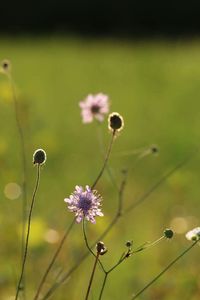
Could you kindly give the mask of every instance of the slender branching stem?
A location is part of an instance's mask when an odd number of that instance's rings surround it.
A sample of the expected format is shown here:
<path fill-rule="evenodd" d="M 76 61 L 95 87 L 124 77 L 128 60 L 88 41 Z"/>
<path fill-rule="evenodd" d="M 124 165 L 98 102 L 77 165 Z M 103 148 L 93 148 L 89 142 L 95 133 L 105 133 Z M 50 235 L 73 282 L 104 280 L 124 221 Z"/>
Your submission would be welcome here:
<path fill-rule="evenodd" d="M 195 151 L 191 154 L 189 155 L 183 160 L 176 165 L 169 171 L 165 174 L 154 184 L 140 197 L 124 211 L 124 214 L 126 214 L 130 212 L 143 202 L 161 185 L 177 171 L 190 161 L 193 156 L 199 151 L 199 149 L 195 149 Z"/>
<path fill-rule="evenodd" d="M 113 144 L 115 136 L 116 131 L 114 130 L 112 133 L 111 139 L 109 144 L 107 152 L 105 158 L 103 165 L 97 177 L 91 187 L 91 189 L 94 189 L 98 182 L 101 177 L 102 176 L 107 164 L 108 160 L 110 156 L 111 151 Z"/>
<path fill-rule="evenodd" d="M 96 258 L 96 254 L 92 251 L 92 249 L 89 245 L 86 233 L 85 227 L 85 223 L 86 221 L 84 217 L 82 224 L 83 226 L 82 225 L 84 239 L 86 246 L 90 253 Z M 103 265 L 99 259 L 98 260 L 98 261 L 103 271 L 104 273 L 105 271 L 104 267 Z M 96 243 L 95 244 L 96 246 Z M 94 245 L 93 246 L 94 248 Z"/>
<path fill-rule="evenodd" d="M 39 184 L 40 178 L 40 164 L 37 164 L 37 175 L 35 187 L 32 198 L 29 214 L 28 218 L 27 231 L 25 244 L 23 260 L 22 264 L 21 273 L 18 284 L 16 293 L 15 300 L 19 299 L 18 298 L 18 296 L 21 286 L 21 285 L 23 278 L 25 268 L 26 260 L 28 252 L 29 234 L 30 234 L 31 222 L 32 213 L 35 201 L 36 192 L 37 192 Z"/>
<path fill-rule="evenodd" d="M 177 171 L 191 160 L 194 156 L 199 150 L 200 149 L 196 149 L 193 153 L 187 156 L 184 160 L 180 162 L 173 168 L 167 173 L 162 176 L 156 183 L 152 185 L 147 192 L 146 192 L 136 201 L 129 207 L 125 210 L 119 214 L 119 208 L 118 206 L 117 212 L 110 224 L 109 224 L 105 230 L 98 239 L 92 246 L 92 248 L 94 247 L 97 242 L 98 241 L 104 238 L 110 231 L 117 222 L 118 222 L 119 218 L 125 215 L 136 208 L 138 206 L 148 199 L 153 192 L 169 178 Z M 65 282 L 80 265 L 88 256 L 90 252 L 86 252 L 86 253 L 82 255 L 78 261 L 64 274 L 63 275 L 58 282 L 54 283 L 52 287 L 50 288 L 42 299 L 43 300 L 49 299 L 50 296 Z"/>
<path fill-rule="evenodd" d="M 72 222 L 65 232 L 62 239 L 61 240 L 56 251 L 51 260 L 42 278 L 38 288 L 36 294 L 34 298 L 34 300 L 37 300 L 41 291 L 42 288 L 50 271 L 54 264 L 63 246 L 63 245 L 71 230 L 72 229 L 75 222 L 75 217 Z"/>
<path fill-rule="evenodd" d="M 96 255 L 94 264 L 93 268 L 89 282 L 88 287 L 85 298 L 85 300 L 88 300 L 89 295 L 91 288 L 95 272 L 98 260 L 100 253 L 96 253 L 98 254 Z"/>
<path fill-rule="evenodd" d="M 135 250 L 131 250 L 131 248 L 130 248 L 124 253 L 123 253 L 118 262 L 114 265 L 108 270 L 104 272 L 104 278 L 100 293 L 99 298 L 99 300 L 101 300 L 105 286 L 107 281 L 108 275 L 118 267 L 124 260 L 128 258 L 133 254 L 134 254 L 143 250 L 145 250 L 150 247 L 154 246 L 161 241 L 164 237 L 163 235 L 162 237 L 153 242 L 146 245 L 146 244 L 143 245 L 139 247 Z"/>
<path fill-rule="evenodd" d="M 131 300 L 135 300 L 137 298 L 148 288 L 155 282 L 170 268 L 181 258 L 189 251 L 195 246 L 198 241 L 195 241 L 194 243 L 185 250 L 170 263 L 155 277 L 142 289 L 136 294 L 131 298 Z"/>

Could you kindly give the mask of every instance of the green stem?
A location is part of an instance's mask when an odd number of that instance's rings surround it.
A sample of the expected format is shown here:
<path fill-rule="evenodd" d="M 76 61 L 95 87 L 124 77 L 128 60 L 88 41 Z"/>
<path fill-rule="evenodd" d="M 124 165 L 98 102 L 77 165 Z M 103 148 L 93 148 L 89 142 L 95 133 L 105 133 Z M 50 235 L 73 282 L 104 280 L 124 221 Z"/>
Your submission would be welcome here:
<path fill-rule="evenodd" d="M 107 279 L 108 274 L 107 271 L 104 275 L 104 278 L 102 286 L 100 293 L 99 298 L 98 300 L 101 300 L 102 298 L 103 293 L 105 288 L 105 286 Z"/>
<path fill-rule="evenodd" d="M 153 184 L 151 188 L 140 197 L 139 197 L 137 201 L 131 205 L 122 213 L 120 215 L 116 214 L 111 222 L 100 237 L 99 237 L 98 241 L 104 238 L 117 222 L 119 219 L 119 217 L 121 217 L 130 212 L 142 203 L 163 183 L 178 170 L 191 160 L 190 159 L 194 157 L 194 155 L 198 153 L 199 149 L 196 149 L 181 162 L 179 162 L 176 166 L 163 176 L 154 184 Z M 72 274 L 80 265 L 88 255 L 88 251 L 80 258 L 78 262 L 67 271 L 58 282 L 54 283 L 54 285 L 48 290 L 46 294 L 41 300 L 45 300 L 49 298 Z"/>
<path fill-rule="evenodd" d="M 25 268 L 26 260 L 28 252 L 29 235 L 30 233 L 31 221 L 32 213 L 34 205 L 36 193 L 38 189 L 40 178 L 40 166 L 38 163 L 37 168 L 37 175 L 35 187 L 32 198 L 31 205 L 28 218 L 28 225 L 26 238 L 25 245 L 23 260 L 22 265 L 21 273 L 17 288 L 15 299 L 16 300 L 18 299 L 18 295 L 21 287 L 21 285 L 23 278 Z"/>
<path fill-rule="evenodd" d="M 37 300 L 39 296 L 41 290 L 44 284 L 49 273 L 55 262 L 55 261 L 59 254 L 66 239 L 69 233 L 74 225 L 75 221 L 75 219 L 73 219 L 72 223 L 70 225 L 67 229 L 62 239 L 61 240 L 59 245 L 47 268 L 42 278 L 38 288 L 36 294 L 34 298 L 34 300 Z"/>
<path fill-rule="evenodd" d="M 88 300 L 89 295 L 91 288 L 95 272 L 99 256 L 99 253 L 97 253 L 94 264 L 93 268 L 89 282 L 87 292 L 85 298 L 85 300 Z"/>
<path fill-rule="evenodd" d="M 131 300 L 135 300 L 137 298 L 148 288 L 164 274 L 168 269 L 172 266 L 182 257 L 195 246 L 198 241 L 195 241 L 193 244 L 184 251 L 169 264 L 152 280 L 141 290 L 135 295 L 131 298 Z"/>
<path fill-rule="evenodd" d="M 22 169 L 22 197 L 23 195 L 22 202 L 22 231 L 21 250 L 21 254 L 22 264 L 23 262 L 23 256 L 25 244 L 25 228 L 27 213 L 27 189 L 26 180 L 27 174 L 26 165 L 26 159 L 25 146 L 23 130 L 21 124 L 19 114 L 19 108 L 16 93 L 15 86 L 11 73 L 6 73 L 7 76 L 10 83 L 11 89 L 12 91 L 14 108 L 16 123 L 19 136 L 20 145 L 21 149 Z M 24 286 L 23 289 L 25 293 L 25 275 L 23 279 L 24 283 Z"/>
<path fill-rule="evenodd" d="M 108 148 L 104 162 L 102 167 L 96 179 L 91 187 L 91 189 L 94 189 L 102 175 L 104 171 L 108 161 L 111 151 L 115 135 L 115 131 L 113 131 L 110 143 L 108 147 Z"/>
<path fill-rule="evenodd" d="M 87 248 L 92 255 L 96 258 L 97 255 L 94 254 L 96 253 L 94 253 L 89 245 L 87 238 L 85 227 L 85 220 L 86 222 L 85 217 L 82 222 L 83 226 L 82 226 L 84 238 L 85 243 Z M 99 259 L 98 260 L 98 261 L 103 271 L 104 273 L 105 271 L 104 267 L 103 265 Z M 96 243 L 95 244 L 96 246 Z"/>

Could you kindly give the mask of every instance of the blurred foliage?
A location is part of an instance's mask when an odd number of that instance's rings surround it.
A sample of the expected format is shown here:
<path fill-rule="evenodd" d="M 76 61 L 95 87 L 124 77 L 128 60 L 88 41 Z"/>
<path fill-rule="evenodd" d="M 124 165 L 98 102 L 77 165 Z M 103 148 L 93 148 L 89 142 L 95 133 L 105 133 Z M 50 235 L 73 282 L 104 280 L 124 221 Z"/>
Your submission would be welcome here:
<path fill-rule="evenodd" d="M 106 287 L 104 299 L 129 299 L 132 293 L 137 292 L 189 244 L 184 235 L 187 230 L 199 225 L 199 154 L 192 154 L 199 145 L 200 131 L 200 88 L 199 84 L 200 72 L 200 45 L 199 41 L 169 43 L 160 41 L 135 43 L 116 40 L 55 39 L 1 39 L 0 58 L 11 59 L 13 75 L 17 88 L 18 100 L 25 138 L 28 174 L 27 178 L 29 205 L 35 182 L 36 170 L 32 163 L 32 154 L 38 148 L 43 148 L 47 153 L 47 161 L 41 172 L 41 180 L 33 213 L 32 242 L 28 256 L 26 276 L 28 299 L 32 297 L 43 273 L 57 246 L 58 240 L 74 217 L 69 213 L 63 200 L 74 190 L 75 185 L 92 184 L 103 162 L 101 144 L 106 149 L 110 136 L 108 132 L 106 119 L 100 127 L 97 123 L 82 125 L 78 103 L 90 93 L 102 92 L 109 95 L 111 103 L 111 111 L 118 111 L 123 115 L 125 122 L 124 129 L 115 141 L 109 165 L 117 184 L 122 180 L 121 170 L 128 167 L 129 173 L 124 198 L 124 209 L 132 204 L 168 171 L 187 156 L 191 157 L 190 161 L 160 186 L 140 205 L 122 217 L 104 240 L 109 251 L 102 259 L 108 267 L 113 265 L 125 249 L 126 240 L 132 240 L 135 246 L 158 238 L 166 227 L 172 227 L 177 233 L 173 240 L 161 244 L 145 252 L 133 256 L 111 274 Z M 4 188 L 10 182 L 21 185 L 22 177 L 20 146 L 9 85 L 5 76 L 0 75 L 0 124 L 1 128 L 0 145 L 1 184 L 0 211 L 1 244 L 0 253 L 0 299 L 9 299 L 14 294 L 20 267 L 20 251 L 21 197 L 14 200 L 6 198 Z M 196 247 L 148 290 L 139 299 L 183 299 L 197 300 L 200 292 L 198 262 L 200 249 Z M 106 171 L 97 186 L 104 199 L 103 206 L 104 218 L 98 218 L 96 225 L 88 224 L 88 236 L 91 243 L 97 238 L 110 222 L 115 213 L 117 205 L 117 193 Z M 58 270 L 68 270 L 81 254 L 86 251 L 80 225 L 75 225 L 44 288 L 48 289 L 54 281 Z M 53 299 L 82 299 L 87 286 L 94 258 L 88 257 L 70 279 L 55 292 Z M 137 162 L 137 154 L 123 155 L 127 151 L 134 151 L 138 149 L 146 149 L 153 144 L 159 145 L 159 154 L 146 156 Z M 92 290 L 93 298 L 97 299 L 102 278 L 101 272 L 97 272 Z M 50 229 L 50 237 L 57 235 L 58 239 L 44 238 Z"/>

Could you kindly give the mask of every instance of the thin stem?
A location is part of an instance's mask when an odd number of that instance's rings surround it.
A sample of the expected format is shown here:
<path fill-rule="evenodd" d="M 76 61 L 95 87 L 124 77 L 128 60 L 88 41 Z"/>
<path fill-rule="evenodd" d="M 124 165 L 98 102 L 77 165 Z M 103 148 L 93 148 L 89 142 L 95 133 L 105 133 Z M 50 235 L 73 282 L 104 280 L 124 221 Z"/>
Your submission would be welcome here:
<path fill-rule="evenodd" d="M 139 198 L 139 199 L 129 206 L 124 212 L 124 214 L 128 213 L 134 209 L 148 198 L 155 190 L 171 176 L 178 170 L 181 168 L 190 161 L 193 156 L 193 154 L 196 154 L 199 150 L 200 149 L 195 149 L 195 151 L 188 156 L 183 160 L 180 162 L 173 168 L 168 172 L 161 177 L 156 183 L 151 186 L 149 190 L 140 197 Z"/>
<path fill-rule="evenodd" d="M 16 123 L 19 136 L 21 150 L 22 178 L 22 197 L 23 195 L 22 202 L 22 231 L 21 250 L 21 254 L 22 264 L 23 262 L 23 256 L 25 244 L 25 228 L 27 213 L 27 186 L 26 182 L 27 174 L 27 168 L 25 148 L 24 136 L 23 131 L 20 120 L 18 103 L 16 93 L 15 86 L 11 73 L 6 73 L 7 76 L 10 83 L 11 88 L 13 97 L 14 108 Z M 24 288 L 23 288 L 25 291 L 25 282 L 24 283 Z M 24 277 L 22 281 L 26 281 Z"/>
<path fill-rule="evenodd" d="M 28 218 L 28 223 L 26 239 L 24 253 L 22 265 L 21 273 L 17 288 L 15 299 L 16 300 L 18 299 L 18 296 L 23 278 L 25 267 L 26 260 L 28 252 L 28 246 L 30 230 L 31 225 L 31 221 L 32 213 L 34 205 L 36 193 L 38 189 L 40 178 L 40 164 L 37 164 L 37 175 L 35 187 L 32 198 L 31 205 Z"/>
<path fill-rule="evenodd" d="M 90 253 L 96 258 L 96 257 L 95 253 L 94 253 L 89 245 L 87 238 L 85 227 L 85 218 L 84 218 L 82 223 L 82 227 L 83 231 L 84 239 L 86 246 Z M 98 261 L 103 271 L 104 273 L 105 271 L 104 267 L 103 265 L 99 259 L 98 260 Z M 96 243 L 95 244 L 96 246 Z"/>
<path fill-rule="evenodd" d="M 171 176 L 178 170 L 191 160 L 190 159 L 200 150 L 197 149 L 194 151 L 181 162 L 179 162 L 176 166 L 163 176 L 154 184 L 152 186 L 149 190 L 145 193 L 132 205 L 128 208 L 122 213 L 119 214 L 118 211 L 111 222 L 99 238 L 92 246 L 93 247 L 96 243 L 97 242 L 105 237 L 110 231 L 117 222 L 118 222 L 119 218 L 125 215 L 134 209 L 139 205 L 145 201 L 155 190 Z M 81 256 L 77 263 L 72 266 L 71 269 L 66 272 L 58 282 L 54 283 L 54 285 L 48 290 L 46 294 L 42 299 L 42 300 L 46 300 L 47 299 L 65 282 L 87 257 L 88 257 L 89 253 L 88 252 Z"/>
<path fill-rule="evenodd" d="M 95 272 L 98 260 L 100 253 L 97 253 L 94 264 L 93 268 L 89 282 L 87 291 L 86 295 L 85 300 L 89 300 L 88 299 L 91 288 Z"/>
<path fill-rule="evenodd" d="M 164 235 L 160 237 L 160 238 L 153 242 L 147 242 L 143 244 L 143 245 L 139 247 L 135 250 L 131 251 L 131 254 L 140 252 L 156 245 L 165 238 L 166 238 Z"/>
<path fill-rule="evenodd" d="M 131 256 L 131 255 L 146 249 L 157 244 L 158 243 L 165 237 L 163 235 L 162 237 L 151 243 L 147 246 L 146 247 L 142 246 L 141 246 L 137 249 L 135 251 L 131 251 L 130 247 L 125 253 L 124 252 L 117 263 L 107 271 L 105 273 L 104 279 L 101 290 L 100 294 L 99 299 L 100 300 L 102 296 L 104 290 L 108 275 L 115 269 L 126 259 Z"/>
<path fill-rule="evenodd" d="M 104 157 L 104 150 L 102 134 L 102 128 L 99 122 L 96 124 L 98 125 L 97 132 L 98 139 L 101 155 L 102 153 L 103 159 Z M 116 190 L 119 191 L 118 186 L 114 177 L 108 164 L 106 166 L 106 170 L 111 181 L 111 182 Z"/>
<path fill-rule="evenodd" d="M 137 298 L 149 287 L 163 275 L 168 269 L 172 266 L 182 257 L 195 246 L 198 241 L 195 241 L 192 245 L 185 250 L 169 264 L 155 277 L 141 290 L 135 295 L 130 299 L 133 300 Z"/>
<path fill-rule="evenodd" d="M 20 120 L 19 114 L 19 110 L 17 98 L 16 94 L 15 85 L 12 77 L 10 73 L 6 75 L 7 76 L 9 80 L 11 87 L 13 98 L 14 107 L 16 123 L 17 125 L 19 135 L 21 147 L 22 160 L 23 178 L 22 182 L 23 192 L 23 205 L 22 209 L 23 223 L 23 233 L 22 238 L 23 236 L 22 243 L 22 257 L 23 255 L 25 235 L 25 225 L 26 219 L 27 199 L 27 195 L 26 176 L 26 158 L 25 149 L 24 136 Z"/>
<path fill-rule="evenodd" d="M 104 171 L 108 161 L 111 151 L 115 135 L 115 131 L 113 131 L 110 143 L 108 147 L 108 148 L 105 158 L 103 165 L 98 175 L 91 188 L 92 189 L 94 189 L 102 175 Z"/>
<path fill-rule="evenodd" d="M 105 273 L 104 276 L 104 278 L 100 293 L 99 298 L 99 300 L 103 299 L 102 298 L 103 293 L 105 288 L 105 286 L 107 279 L 108 273 Z"/>
<path fill-rule="evenodd" d="M 71 230 L 74 225 L 75 221 L 75 217 L 72 222 L 68 228 L 67 229 L 61 240 L 57 249 L 48 266 L 42 278 L 38 288 L 36 294 L 34 298 L 34 300 L 38 299 L 39 295 L 44 284 L 49 273 L 55 262 L 55 261 L 59 254 L 66 239 Z"/>

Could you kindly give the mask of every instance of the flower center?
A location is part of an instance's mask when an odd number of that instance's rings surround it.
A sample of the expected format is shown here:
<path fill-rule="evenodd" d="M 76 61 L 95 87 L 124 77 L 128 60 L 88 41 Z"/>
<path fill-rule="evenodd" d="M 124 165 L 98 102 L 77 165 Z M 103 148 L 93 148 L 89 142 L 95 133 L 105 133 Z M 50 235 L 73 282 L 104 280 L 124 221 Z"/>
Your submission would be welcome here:
<path fill-rule="evenodd" d="M 84 196 L 80 196 L 78 206 L 82 211 L 83 209 L 84 214 L 85 213 L 90 209 L 92 205 L 92 201 L 86 197 Z"/>
<path fill-rule="evenodd" d="M 92 105 L 91 108 L 91 112 L 94 113 L 94 114 L 99 112 L 100 108 L 98 105 Z"/>

